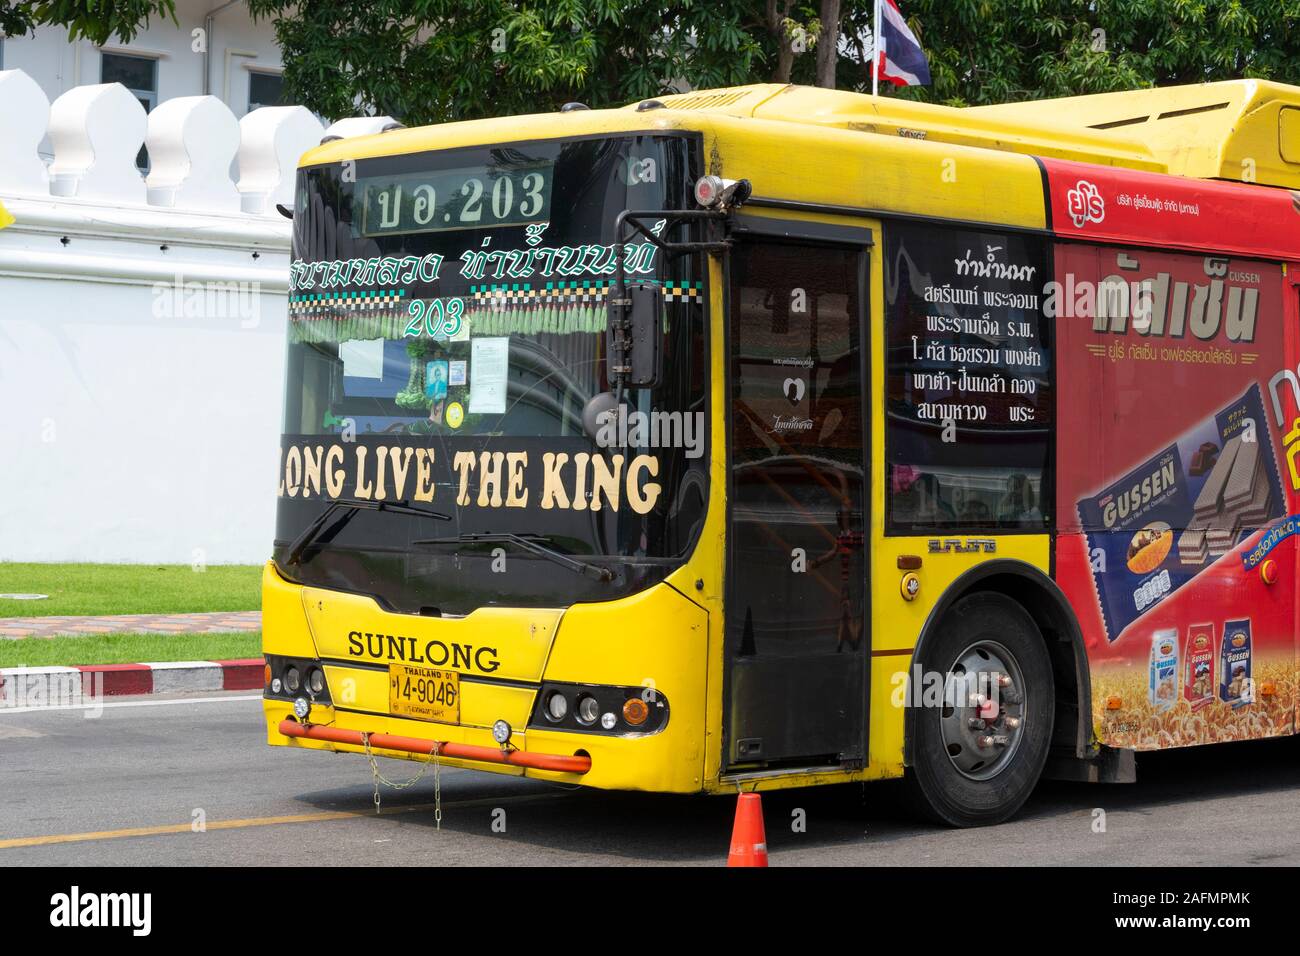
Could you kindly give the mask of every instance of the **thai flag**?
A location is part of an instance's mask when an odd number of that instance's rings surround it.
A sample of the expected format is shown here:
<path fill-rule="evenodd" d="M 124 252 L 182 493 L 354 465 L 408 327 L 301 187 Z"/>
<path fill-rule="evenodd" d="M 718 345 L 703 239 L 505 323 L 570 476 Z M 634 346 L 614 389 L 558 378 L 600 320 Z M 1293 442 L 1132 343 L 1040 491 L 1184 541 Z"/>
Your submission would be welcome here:
<path fill-rule="evenodd" d="M 876 75 L 900 86 L 929 85 L 931 81 L 927 58 L 915 36 L 909 28 L 894 0 L 876 0 L 876 26 L 875 35 L 878 39 L 875 55 Z"/>

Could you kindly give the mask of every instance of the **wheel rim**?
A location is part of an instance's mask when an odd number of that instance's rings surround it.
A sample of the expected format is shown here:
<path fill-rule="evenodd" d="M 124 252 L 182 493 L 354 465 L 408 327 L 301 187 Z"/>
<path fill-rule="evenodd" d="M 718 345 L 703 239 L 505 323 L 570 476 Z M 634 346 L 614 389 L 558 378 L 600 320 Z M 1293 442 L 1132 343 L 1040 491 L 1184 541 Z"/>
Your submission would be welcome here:
<path fill-rule="evenodd" d="M 1027 730 L 1025 699 L 1027 695 L 1018 661 L 1006 647 L 997 642 L 984 640 L 973 643 L 956 656 L 946 676 L 940 715 L 940 725 L 945 752 L 957 772 L 972 780 L 987 780 L 1002 772 L 1012 761 Z"/>

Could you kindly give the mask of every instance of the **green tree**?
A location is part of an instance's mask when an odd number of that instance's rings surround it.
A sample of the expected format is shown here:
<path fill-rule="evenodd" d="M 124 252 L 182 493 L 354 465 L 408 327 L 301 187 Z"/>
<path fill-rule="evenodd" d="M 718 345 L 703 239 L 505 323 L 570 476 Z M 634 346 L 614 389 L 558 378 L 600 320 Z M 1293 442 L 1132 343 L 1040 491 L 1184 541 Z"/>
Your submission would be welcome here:
<path fill-rule="evenodd" d="M 679 91 L 760 82 L 791 82 L 868 91 L 872 0 L 527 0 L 247 0 L 252 13 L 273 26 L 283 50 L 287 95 L 326 116 L 350 116 L 359 110 L 390 114 L 410 124 L 552 110 L 569 99 L 600 108 Z M 882 83 L 887 94 L 956 105 L 981 104 L 1247 76 L 1300 83 L 1300 0 L 899 0 L 928 57 L 933 81 L 930 87 L 898 89 Z M 174 16 L 172 0 L 0 0 L 0 27 L 15 35 L 37 24 L 58 24 L 101 44 L 113 35 L 128 39 L 152 15 Z"/>
<path fill-rule="evenodd" d="M 68 27 L 70 39 L 87 39 L 101 46 L 114 36 L 127 42 L 155 16 L 167 17 L 176 22 L 174 0 L 34 0 L 0 0 L 0 31 L 9 37 L 29 34 L 38 24 Z"/>
<path fill-rule="evenodd" d="M 624 103 L 681 87 L 722 86 L 751 81 L 765 52 L 747 5 L 726 0 L 653 5 L 622 0 L 543 0 L 525 4 L 500 0 L 317 0 L 291 5 L 279 0 L 250 0 L 249 7 L 258 17 L 271 18 L 284 53 L 288 94 L 327 116 L 349 115 L 359 106 L 401 118 L 407 124 L 550 110 L 566 100 L 583 101 L 592 107 Z"/>
<path fill-rule="evenodd" d="M 1300 0 L 902 0 L 906 17 L 928 54 L 933 82 L 930 87 L 901 90 L 899 96 L 958 105 L 983 104 L 1246 77 L 1300 83 Z M 861 87 L 861 77 L 845 77 L 842 66 L 841 81 Z M 850 31 L 861 23 L 845 24 Z"/>

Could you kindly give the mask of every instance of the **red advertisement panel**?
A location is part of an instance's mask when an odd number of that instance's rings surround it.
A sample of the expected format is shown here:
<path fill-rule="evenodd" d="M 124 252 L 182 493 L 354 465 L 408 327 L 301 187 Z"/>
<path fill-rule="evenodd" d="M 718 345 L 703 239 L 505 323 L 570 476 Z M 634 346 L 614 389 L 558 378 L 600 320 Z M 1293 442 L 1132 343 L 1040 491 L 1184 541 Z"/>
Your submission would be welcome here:
<path fill-rule="evenodd" d="M 1042 161 L 1048 177 L 1052 229 L 1060 235 L 1100 241 L 1137 241 L 1157 247 L 1213 249 L 1223 253 L 1235 252 L 1264 258 L 1291 259 L 1300 251 L 1300 194 L 1284 189 L 1146 173 L 1082 163 L 1046 159 Z"/>
<path fill-rule="evenodd" d="M 1058 407 L 1057 484 L 1057 575 L 1082 624 L 1091 667 L 1095 723 L 1106 745 L 1146 749 L 1291 733 L 1296 709 L 1296 554 L 1300 492 L 1300 391 L 1293 346 L 1286 333 L 1287 295 L 1295 295 L 1278 264 L 1243 257 L 1063 243 L 1055 248 L 1055 282 L 1047 307 L 1056 314 Z"/>

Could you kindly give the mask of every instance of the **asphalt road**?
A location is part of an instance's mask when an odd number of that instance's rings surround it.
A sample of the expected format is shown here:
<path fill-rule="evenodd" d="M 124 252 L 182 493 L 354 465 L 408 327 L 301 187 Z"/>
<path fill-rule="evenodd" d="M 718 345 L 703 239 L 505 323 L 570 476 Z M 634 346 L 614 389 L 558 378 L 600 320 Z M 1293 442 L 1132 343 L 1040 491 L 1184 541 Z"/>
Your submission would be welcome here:
<path fill-rule="evenodd" d="M 196 700 L 120 699 L 92 720 L 75 711 L 0 713 L 0 865 L 281 865 L 296 864 L 547 865 L 720 864 L 725 861 L 734 802 L 731 798 L 675 797 L 573 790 L 512 777 L 446 769 L 442 775 L 442 827 L 435 829 L 432 773 L 406 791 L 383 791 L 383 815 L 374 815 L 372 778 L 364 758 L 266 747 L 258 700 L 232 693 Z M 981 830 L 949 831 L 912 821 L 895 784 L 855 785 L 766 794 L 764 808 L 772 865 L 1300 864 L 1300 737 L 1139 757 L 1139 784 L 1118 787 L 1045 782 L 1013 823 Z M 399 761 L 380 762 L 386 775 L 406 780 L 417 765 Z M 1094 832 L 1096 809 L 1105 810 L 1105 832 Z M 802 833 L 791 828 L 799 810 L 807 825 Z M 195 833 L 191 824 L 200 812 L 207 829 Z"/>

